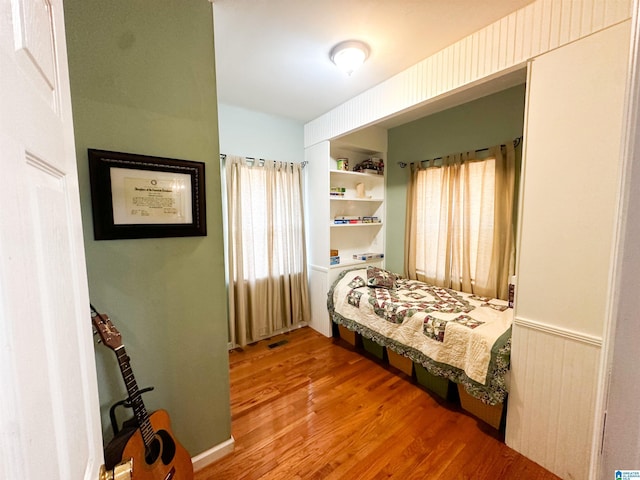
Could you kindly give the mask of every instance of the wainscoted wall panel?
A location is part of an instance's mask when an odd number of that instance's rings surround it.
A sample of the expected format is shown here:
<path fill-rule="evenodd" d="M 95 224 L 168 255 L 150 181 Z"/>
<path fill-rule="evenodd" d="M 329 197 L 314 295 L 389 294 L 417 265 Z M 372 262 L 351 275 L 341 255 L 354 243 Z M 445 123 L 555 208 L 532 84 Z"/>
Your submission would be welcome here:
<path fill-rule="evenodd" d="M 589 479 L 589 461 L 594 421 L 593 417 L 595 408 L 601 343 L 599 339 L 517 318 L 513 325 L 512 350 L 512 373 L 507 418 L 506 443 L 564 479 Z"/>
<path fill-rule="evenodd" d="M 627 19 L 631 16 L 632 0 L 538 0 L 442 50 L 375 87 L 357 96 L 305 125 L 305 146 L 313 145 L 425 103 L 441 95 L 507 70 L 517 68 L 531 58 L 572 42 Z"/>
<path fill-rule="evenodd" d="M 509 418 L 506 444 L 565 479 L 595 478 L 602 427 L 602 382 L 604 365 L 599 356 L 609 318 L 612 293 L 612 260 L 615 254 L 620 182 L 621 144 L 631 22 L 625 21 L 535 58 L 530 64 L 527 102 L 517 269 L 518 278 L 514 333 L 512 378 L 514 387 L 510 392 Z M 599 168 L 603 158 L 607 159 L 606 168 Z M 525 332 L 523 326 L 534 329 Z"/>

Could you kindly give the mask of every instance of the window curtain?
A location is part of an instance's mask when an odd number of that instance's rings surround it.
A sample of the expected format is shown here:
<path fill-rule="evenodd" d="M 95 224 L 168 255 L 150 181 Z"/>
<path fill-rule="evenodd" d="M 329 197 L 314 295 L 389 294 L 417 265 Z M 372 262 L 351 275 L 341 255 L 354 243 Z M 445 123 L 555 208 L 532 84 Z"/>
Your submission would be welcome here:
<path fill-rule="evenodd" d="M 406 276 L 440 286 L 484 296 L 507 299 L 509 279 L 514 270 L 514 197 L 516 169 L 514 144 L 510 141 L 507 145 L 488 148 L 488 156 L 482 159 L 476 158 L 476 151 L 446 156 L 438 166 L 411 165 L 411 176 L 407 192 L 407 216 L 405 232 L 405 249 L 404 268 Z"/>
<path fill-rule="evenodd" d="M 305 240 L 302 193 L 302 168 L 300 164 L 271 161 L 265 161 L 262 166 L 256 162 L 249 163 L 246 158 L 228 155 L 225 160 L 227 200 L 230 337 L 233 344 L 242 346 L 287 329 L 308 320 L 310 311 L 307 278 Z"/>

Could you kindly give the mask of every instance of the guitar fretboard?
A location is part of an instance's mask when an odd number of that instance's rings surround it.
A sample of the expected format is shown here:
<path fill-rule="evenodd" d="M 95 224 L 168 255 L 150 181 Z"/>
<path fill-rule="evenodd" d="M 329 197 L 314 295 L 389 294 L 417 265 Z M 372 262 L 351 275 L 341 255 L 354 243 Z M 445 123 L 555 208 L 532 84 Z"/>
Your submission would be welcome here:
<path fill-rule="evenodd" d="M 121 372 L 123 377 L 136 419 L 140 428 L 145 446 L 148 448 L 150 447 L 155 435 L 153 428 L 150 422 L 148 413 L 146 410 L 130 365 L 130 360 L 123 345 L 115 350 Z"/>

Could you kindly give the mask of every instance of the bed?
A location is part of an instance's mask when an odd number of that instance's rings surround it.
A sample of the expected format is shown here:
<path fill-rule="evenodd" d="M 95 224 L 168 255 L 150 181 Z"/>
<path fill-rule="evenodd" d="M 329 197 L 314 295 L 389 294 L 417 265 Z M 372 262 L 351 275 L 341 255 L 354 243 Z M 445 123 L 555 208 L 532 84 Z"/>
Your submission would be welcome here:
<path fill-rule="evenodd" d="M 402 278 L 385 270 L 370 266 L 342 271 L 328 292 L 328 308 L 332 321 L 422 365 L 430 374 L 446 378 L 463 387 L 468 394 L 489 406 L 503 403 L 507 394 L 506 377 L 509 365 L 513 311 L 506 301 L 477 296 Z"/>

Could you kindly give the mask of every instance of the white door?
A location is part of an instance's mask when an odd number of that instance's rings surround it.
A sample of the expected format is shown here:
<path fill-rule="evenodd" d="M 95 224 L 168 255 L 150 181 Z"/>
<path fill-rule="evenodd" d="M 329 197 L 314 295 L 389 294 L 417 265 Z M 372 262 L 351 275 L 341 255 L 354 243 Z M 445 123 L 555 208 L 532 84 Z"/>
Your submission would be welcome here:
<path fill-rule="evenodd" d="M 97 390 L 73 135 L 62 0 L 0 0 L 0 383 L 0 478 L 10 480 L 96 480 L 103 461 Z"/>

